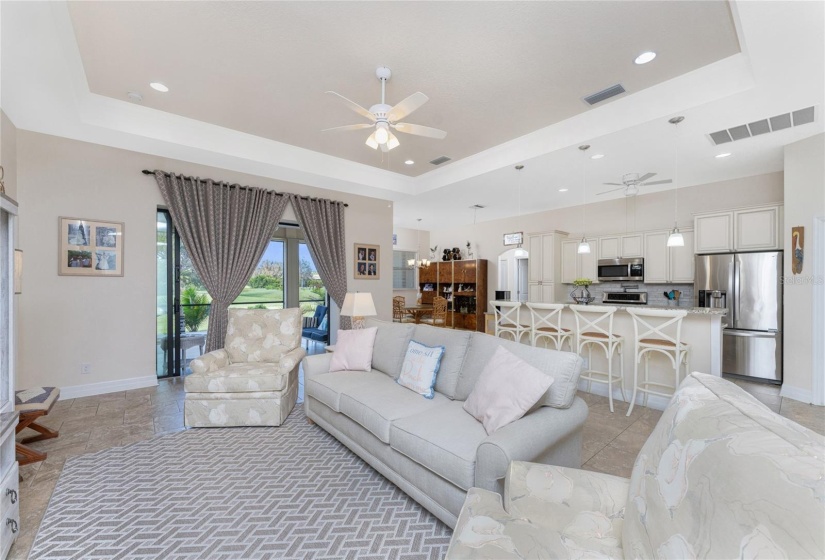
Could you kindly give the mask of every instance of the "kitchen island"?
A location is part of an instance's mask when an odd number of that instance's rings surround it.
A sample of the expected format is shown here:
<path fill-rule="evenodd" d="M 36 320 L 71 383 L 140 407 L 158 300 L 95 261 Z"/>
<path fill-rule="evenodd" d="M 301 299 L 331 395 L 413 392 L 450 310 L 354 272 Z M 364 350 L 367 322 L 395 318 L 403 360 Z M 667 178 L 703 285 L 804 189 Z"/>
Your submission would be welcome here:
<path fill-rule="evenodd" d="M 635 334 L 632 316 L 626 311 L 630 308 L 643 309 L 683 310 L 688 312 L 683 320 L 681 336 L 683 341 L 691 346 L 689 372 L 696 371 L 721 376 L 722 354 L 722 332 L 727 309 L 696 307 L 686 305 L 678 306 L 634 305 L 610 305 L 619 308 L 613 319 L 613 331 L 625 339 L 621 358 L 614 358 L 614 372 L 620 372 L 620 360 L 624 366 L 624 381 L 625 395 L 629 399 L 632 393 L 635 352 L 634 344 Z M 650 380 L 672 383 L 674 373 L 670 360 L 661 353 L 652 353 L 650 360 Z M 575 334 L 576 328 L 575 316 L 570 309 L 563 310 L 562 327 L 570 330 Z M 607 367 L 604 353 L 593 350 L 594 369 L 606 371 Z M 666 406 L 668 399 L 650 395 L 648 405 L 653 408 L 662 409 Z M 595 394 L 607 395 L 607 385 L 602 383 L 592 383 L 589 391 Z M 521 311 L 521 323 L 525 325 L 531 324 L 530 310 L 524 304 Z M 614 383 L 614 399 L 622 400 L 621 393 Z M 641 379 L 644 369 L 644 360 L 639 365 L 639 374 Z M 586 381 L 581 381 L 580 389 L 587 391 Z M 563 350 L 576 351 L 565 343 Z M 524 336 L 522 342 L 529 344 L 529 336 Z M 642 395 L 638 395 L 636 404 L 641 404 Z M 685 379 L 683 370 L 680 380 Z M 587 360 L 587 351 L 582 355 Z M 603 304 L 591 304 L 595 306 Z"/>

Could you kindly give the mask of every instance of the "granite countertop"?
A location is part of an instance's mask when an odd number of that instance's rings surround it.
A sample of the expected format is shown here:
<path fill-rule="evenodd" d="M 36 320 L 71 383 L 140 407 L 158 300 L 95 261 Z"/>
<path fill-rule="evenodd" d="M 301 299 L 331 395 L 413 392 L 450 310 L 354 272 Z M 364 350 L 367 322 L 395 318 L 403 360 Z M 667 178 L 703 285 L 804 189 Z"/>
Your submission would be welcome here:
<path fill-rule="evenodd" d="M 716 315 L 723 316 L 727 314 L 727 309 L 723 308 L 713 308 L 684 306 L 668 306 L 646 305 L 626 305 L 604 304 L 602 305 L 610 305 L 616 307 L 620 310 L 625 310 L 633 308 L 653 309 L 660 310 L 684 310 L 688 312 L 688 314 L 711 315 Z"/>

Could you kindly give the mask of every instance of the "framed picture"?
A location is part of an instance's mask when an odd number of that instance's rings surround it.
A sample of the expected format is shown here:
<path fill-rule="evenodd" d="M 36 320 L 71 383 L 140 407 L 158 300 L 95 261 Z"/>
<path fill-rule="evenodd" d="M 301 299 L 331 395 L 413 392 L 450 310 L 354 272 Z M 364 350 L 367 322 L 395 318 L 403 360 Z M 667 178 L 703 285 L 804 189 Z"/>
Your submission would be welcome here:
<path fill-rule="evenodd" d="M 523 243 L 523 232 L 516 232 L 503 235 L 503 246 L 519 245 Z"/>
<path fill-rule="evenodd" d="M 380 247 L 377 245 L 372 245 L 356 243 L 354 249 L 354 279 L 380 279 Z"/>
<path fill-rule="evenodd" d="M 59 231 L 58 274 L 66 276 L 123 276 L 124 223 L 75 218 L 59 217 Z"/>

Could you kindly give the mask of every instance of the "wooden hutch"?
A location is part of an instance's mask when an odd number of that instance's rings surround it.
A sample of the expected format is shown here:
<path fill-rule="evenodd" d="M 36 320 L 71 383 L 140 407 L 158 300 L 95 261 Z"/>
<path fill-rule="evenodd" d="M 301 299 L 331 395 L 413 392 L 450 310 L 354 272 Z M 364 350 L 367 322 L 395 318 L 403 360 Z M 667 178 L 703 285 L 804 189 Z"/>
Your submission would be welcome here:
<path fill-rule="evenodd" d="M 487 259 L 465 260 L 432 262 L 429 266 L 419 268 L 419 290 L 422 296 L 421 300 L 422 304 L 432 304 L 435 296 L 439 295 L 446 298 L 448 302 L 447 326 L 452 328 L 472 330 L 481 332 L 485 331 L 484 314 L 487 307 Z"/>

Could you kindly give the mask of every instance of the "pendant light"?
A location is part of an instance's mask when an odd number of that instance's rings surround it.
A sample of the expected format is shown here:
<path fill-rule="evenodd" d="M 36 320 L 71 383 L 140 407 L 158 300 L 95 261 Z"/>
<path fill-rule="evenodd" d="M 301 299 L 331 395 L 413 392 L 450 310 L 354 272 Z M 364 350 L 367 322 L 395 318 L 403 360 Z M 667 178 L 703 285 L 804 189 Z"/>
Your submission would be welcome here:
<path fill-rule="evenodd" d="M 430 265 L 430 261 L 426 259 L 417 259 L 413 258 L 408 260 L 406 264 L 410 267 L 414 267 L 417 266 L 422 267 L 426 267 Z M 416 235 L 417 243 L 416 250 L 417 248 L 416 254 L 418 254 L 420 247 L 420 223 L 423 219 L 419 218 L 417 220 L 418 224 L 418 228 L 416 231 Z"/>
<path fill-rule="evenodd" d="M 676 116 L 667 121 L 675 126 L 675 164 L 674 181 L 675 185 L 674 192 L 674 227 L 669 236 L 667 242 L 668 247 L 684 247 L 684 239 L 682 234 L 678 228 L 678 146 L 678 124 L 684 120 L 684 116 Z"/>
<path fill-rule="evenodd" d="M 583 208 L 582 231 L 583 231 L 582 238 L 578 246 L 577 251 L 578 254 L 587 254 L 591 253 L 590 244 L 587 242 L 585 233 L 586 225 L 586 207 L 587 203 L 586 192 L 586 152 L 590 147 L 590 145 L 582 145 L 578 147 L 582 152 L 584 157 L 583 174 L 583 183 L 584 201 Z"/>

